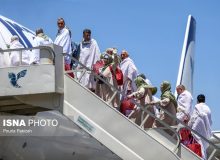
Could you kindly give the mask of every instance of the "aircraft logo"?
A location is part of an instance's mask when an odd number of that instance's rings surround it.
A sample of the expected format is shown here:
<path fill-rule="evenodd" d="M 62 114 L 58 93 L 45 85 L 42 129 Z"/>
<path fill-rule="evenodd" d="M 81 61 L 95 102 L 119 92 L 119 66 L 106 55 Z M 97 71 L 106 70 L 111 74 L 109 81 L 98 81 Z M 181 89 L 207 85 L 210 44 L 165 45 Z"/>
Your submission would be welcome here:
<path fill-rule="evenodd" d="M 21 88 L 21 86 L 17 83 L 18 81 L 21 77 L 25 77 L 27 70 L 23 70 L 21 71 L 16 75 L 15 73 L 11 72 L 8 73 L 8 76 L 10 80 L 11 85 L 16 88 Z"/>

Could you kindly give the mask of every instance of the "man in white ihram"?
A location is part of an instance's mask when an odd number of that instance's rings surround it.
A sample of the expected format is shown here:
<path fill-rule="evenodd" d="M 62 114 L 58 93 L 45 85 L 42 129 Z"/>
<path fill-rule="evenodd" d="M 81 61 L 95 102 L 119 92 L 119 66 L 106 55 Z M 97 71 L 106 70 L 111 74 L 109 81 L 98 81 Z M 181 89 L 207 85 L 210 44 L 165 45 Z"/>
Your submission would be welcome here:
<path fill-rule="evenodd" d="M 46 35 L 45 35 L 42 28 L 40 28 L 36 30 L 36 36 L 34 40 L 34 47 L 36 47 L 46 45 L 51 44 L 54 42 Z M 31 58 L 31 62 L 35 64 L 38 64 L 40 61 L 40 51 L 39 49 L 35 49 L 34 52 L 33 56 Z"/>
<path fill-rule="evenodd" d="M 122 50 L 121 55 L 122 63 L 121 61 L 120 67 L 123 73 L 123 81 L 124 79 L 123 86 L 123 91 L 125 95 L 128 95 L 135 91 L 136 91 L 137 87 L 136 89 L 136 86 L 134 82 L 134 80 L 137 76 L 137 72 L 138 73 L 137 69 L 133 61 L 129 56 L 128 52 L 126 50 Z"/>
<path fill-rule="evenodd" d="M 71 55 L 72 51 L 71 42 L 71 33 L 69 29 L 65 26 L 65 22 L 63 18 L 58 18 L 57 22 L 58 28 L 58 32 L 55 40 L 54 43 L 55 44 L 63 47 L 63 52 L 69 55 Z M 69 56 L 65 56 L 65 70 L 69 70 L 72 68 L 70 67 L 71 61 L 71 57 Z"/>
<path fill-rule="evenodd" d="M 212 135 L 211 124 L 212 126 L 211 112 L 210 108 L 205 104 L 205 96 L 202 94 L 201 94 L 197 96 L 197 104 L 196 104 L 192 115 L 190 120 L 188 124 L 192 129 L 196 131 L 200 134 L 207 139 L 211 139 L 210 138 Z M 193 135 L 196 140 L 201 146 L 202 151 L 202 155 L 203 159 L 206 159 L 207 157 L 206 151 L 209 145 L 207 142 L 200 137 L 194 134 Z"/>
<path fill-rule="evenodd" d="M 192 96 L 190 92 L 186 90 L 184 85 L 178 85 L 176 88 L 176 89 L 178 96 L 177 101 L 178 105 L 177 110 L 177 115 L 176 113 L 177 118 L 183 122 L 188 122 L 192 113 L 192 104 L 193 100 Z"/>
<path fill-rule="evenodd" d="M 91 69 L 92 65 L 96 63 L 96 61 L 100 59 L 100 51 L 97 43 L 96 40 L 92 39 L 91 38 L 91 30 L 89 29 L 84 29 L 83 34 L 83 39 L 81 43 L 80 44 L 80 56 L 79 60 L 82 64 Z M 87 73 L 86 72 L 80 81 L 80 83 L 84 86 L 88 88 L 92 91 L 95 91 L 95 85 L 94 76 L 90 74 Z M 78 67 L 81 68 L 81 66 Z"/>
<path fill-rule="evenodd" d="M 30 63 L 30 52 L 26 51 L 12 51 L 10 55 L 11 65 L 12 66 L 17 66 L 21 64 L 24 65 L 29 65 Z M 11 37 L 11 40 L 10 49 L 15 49 L 24 48 L 24 47 L 19 41 L 19 37 L 15 35 Z M 22 61 L 20 61 L 20 57 L 22 57 Z"/>

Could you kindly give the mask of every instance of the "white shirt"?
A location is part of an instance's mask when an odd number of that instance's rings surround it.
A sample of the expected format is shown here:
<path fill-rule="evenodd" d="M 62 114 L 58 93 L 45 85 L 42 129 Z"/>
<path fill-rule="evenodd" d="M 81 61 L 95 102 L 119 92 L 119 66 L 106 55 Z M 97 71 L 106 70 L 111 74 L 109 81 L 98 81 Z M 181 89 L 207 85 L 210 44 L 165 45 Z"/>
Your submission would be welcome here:
<path fill-rule="evenodd" d="M 72 51 L 71 43 L 71 39 L 69 30 L 65 27 L 61 30 L 60 30 L 54 42 L 54 44 L 58 45 L 63 47 L 63 52 L 68 54 L 71 55 Z M 66 64 L 70 64 L 71 62 L 71 58 L 69 56 L 65 56 L 65 62 Z"/>

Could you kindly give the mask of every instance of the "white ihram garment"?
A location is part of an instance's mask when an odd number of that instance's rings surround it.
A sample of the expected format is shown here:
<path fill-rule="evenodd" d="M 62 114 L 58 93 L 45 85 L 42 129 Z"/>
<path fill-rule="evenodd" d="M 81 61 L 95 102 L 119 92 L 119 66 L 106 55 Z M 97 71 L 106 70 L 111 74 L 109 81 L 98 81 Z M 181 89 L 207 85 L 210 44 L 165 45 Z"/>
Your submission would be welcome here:
<path fill-rule="evenodd" d="M 56 38 L 54 42 L 54 44 L 58 45 L 63 47 L 63 52 L 69 54 L 67 55 L 71 55 L 72 51 L 71 43 L 71 39 L 69 30 L 65 27 L 61 30 L 59 30 L 59 33 L 58 33 Z M 69 56 L 65 56 L 65 64 L 70 64 L 71 62 L 71 58 Z"/>
<path fill-rule="evenodd" d="M 134 82 L 134 80 L 137 76 L 138 71 L 132 59 L 128 57 L 126 58 L 121 62 L 120 67 L 122 71 L 123 75 L 123 81 L 124 79 L 123 86 L 123 90 L 125 95 L 127 92 L 127 90 L 131 90 L 131 92 L 133 92 L 137 90 L 136 86 Z"/>
<path fill-rule="evenodd" d="M 11 63 L 12 66 L 18 66 L 20 63 L 20 56 L 21 52 L 22 52 L 22 64 L 25 65 L 29 65 L 30 63 L 30 52 L 28 51 L 16 51 L 12 51 L 10 55 Z M 15 40 L 11 43 L 10 48 L 11 49 L 25 48 L 24 47 L 19 41 L 20 40 Z"/>
<path fill-rule="evenodd" d="M 9 53 L 7 52 L 0 52 L 0 67 L 5 67 L 10 66 L 10 60 Z"/>
<path fill-rule="evenodd" d="M 42 46 L 52 44 L 53 42 L 48 36 L 48 39 L 44 39 L 43 37 L 36 36 L 34 40 L 34 47 Z M 31 63 L 36 62 L 34 63 L 39 63 L 40 59 L 40 51 L 39 49 L 35 49 L 33 52 L 32 56 L 30 58 Z"/>
<path fill-rule="evenodd" d="M 188 125 L 193 129 L 203 136 L 204 137 L 208 139 L 212 136 L 211 127 L 212 123 L 211 116 L 211 112 L 209 107 L 204 103 L 200 103 L 196 105 L 195 106 L 195 107 L 192 115 Z M 202 153 L 203 159 L 206 159 L 206 151 L 209 145 L 208 143 L 198 136 L 196 135 L 194 135 L 194 137 L 201 146 L 202 150 Z"/>
<path fill-rule="evenodd" d="M 184 92 L 179 95 L 177 100 L 178 106 L 177 111 L 178 109 L 178 111 L 176 115 L 179 120 L 183 121 L 188 119 L 188 117 L 189 119 L 192 113 L 192 107 L 193 109 L 192 105 L 193 99 L 191 93 L 186 90 Z"/>
<path fill-rule="evenodd" d="M 79 60 L 82 64 L 91 69 L 92 65 L 96 63 L 100 58 L 100 51 L 97 43 L 96 40 L 92 39 L 91 39 L 90 43 L 83 44 L 85 43 L 81 42 L 80 45 L 80 55 Z M 80 82 L 82 85 L 88 88 L 95 88 L 94 76 L 91 75 L 87 73 L 85 73 Z"/>

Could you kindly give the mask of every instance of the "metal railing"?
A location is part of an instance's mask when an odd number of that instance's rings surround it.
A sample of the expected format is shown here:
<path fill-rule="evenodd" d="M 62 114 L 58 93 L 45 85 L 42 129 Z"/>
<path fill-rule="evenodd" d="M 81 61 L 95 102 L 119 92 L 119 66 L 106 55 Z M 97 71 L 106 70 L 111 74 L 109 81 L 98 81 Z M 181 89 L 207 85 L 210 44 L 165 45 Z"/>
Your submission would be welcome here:
<path fill-rule="evenodd" d="M 123 92 L 116 88 L 108 82 L 102 77 L 93 72 L 90 68 L 87 67 L 76 59 L 72 57 L 71 57 L 73 61 L 77 62 L 81 67 L 78 67 L 81 69 L 76 69 L 68 71 L 65 72 L 66 75 L 68 75 L 68 73 L 74 73 L 74 75 L 77 75 L 78 72 L 82 72 L 81 73 L 79 77 L 75 76 L 74 77 L 75 80 L 79 82 L 81 82 L 80 81 L 82 77 L 86 72 L 93 75 L 95 78 L 100 80 L 114 91 L 113 95 L 112 96 L 108 102 L 105 103 L 110 104 L 113 99 L 114 99 L 117 94 L 121 95 L 122 97 L 126 96 L 123 94 Z M 141 110 L 145 112 L 150 116 L 157 120 L 158 121 L 168 129 L 176 135 L 177 142 L 173 150 L 171 151 L 176 152 L 177 152 L 178 147 L 180 143 L 180 137 L 178 133 L 170 126 L 163 121 L 161 120 L 148 110 L 147 110 L 149 106 L 142 106 L 138 103 L 134 101 L 133 102 L 134 104 L 141 108 Z M 144 124 L 144 122 L 143 121 L 146 121 L 148 116 L 143 119 L 143 120 L 141 126 L 138 126 L 142 128 Z M 68 54 L 64 54 L 65 56 L 69 56 Z M 125 117 L 127 118 L 126 115 Z"/>
<path fill-rule="evenodd" d="M 142 129 L 148 117 L 150 116 L 152 117 L 164 126 L 165 127 L 158 127 L 160 128 L 164 128 L 169 130 L 173 132 L 177 139 L 177 142 L 175 146 L 172 150 L 172 151 L 176 153 L 178 152 L 178 148 L 180 144 L 180 140 L 179 131 L 181 128 L 186 128 L 206 142 L 214 148 L 214 149 L 208 158 L 208 160 L 211 160 L 214 156 L 216 151 L 220 150 L 220 148 L 209 140 L 207 139 L 199 133 L 191 128 L 183 122 L 181 121 L 169 112 L 160 106 L 156 106 L 178 123 L 177 127 L 174 127 L 169 125 L 165 122 L 161 120 L 148 110 L 146 110 L 150 107 L 152 107 L 151 105 L 143 106 L 133 100 L 132 102 L 137 106 L 141 108 L 140 109 L 146 113 L 147 113 L 147 116 L 143 119 L 142 120 L 140 127 Z M 108 82 L 102 77 L 93 72 L 90 68 L 87 67 L 83 64 L 73 57 L 70 58 L 82 67 L 79 68 L 81 69 L 76 69 L 64 72 L 67 74 L 70 73 L 74 73 L 74 75 L 78 75 L 77 74 L 77 72 L 82 72 L 82 74 L 77 79 L 77 76 L 76 76 L 73 78 L 79 82 L 83 76 L 86 72 L 93 75 L 96 78 L 100 80 L 105 84 L 109 86 L 114 92 L 113 96 L 110 98 L 110 102 L 109 101 L 106 103 L 110 104 L 111 100 L 112 101 L 117 94 L 119 94 L 123 97 L 125 97 L 124 93 Z M 220 144 L 220 140 L 217 136 L 213 135 L 213 137 L 217 139 Z M 65 56 L 69 56 L 68 54 L 64 54 Z"/>
<path fill-rule="evenodd" d="M 30 51 L 30 53 L 26 53 L 27 54 L 32 54 L 34 50 L 47 50 L 50 55 L 49 57 L 51 57 L 51 61 L 52 61 L 54 65 L 55 57 L 55 53 L 53 49 L 51 47 L 47 46 L 38 46 L 40 47 L 24 48 L 8 49 L 1 49 L 0 47 L 0 54 L 7 52 L 10 53 L 14 52 L 18 52 L 19 54 L 19 64 L 18 66 L 22 65 L 22 58 L 24 53 L 26 52 L 23 51 Z M 41 57 L 41 54 L 44 54 L 39 51 L 40 56 L 38 57 Z M 29 65 L 31 64 L 27 64 L 25 65 Z M 6 66 L 4 67 L 8 67 L 10 66 Z"/>

